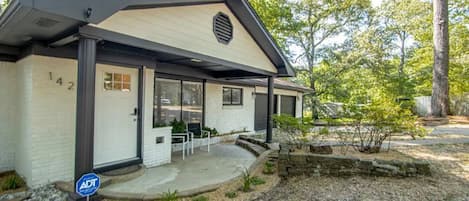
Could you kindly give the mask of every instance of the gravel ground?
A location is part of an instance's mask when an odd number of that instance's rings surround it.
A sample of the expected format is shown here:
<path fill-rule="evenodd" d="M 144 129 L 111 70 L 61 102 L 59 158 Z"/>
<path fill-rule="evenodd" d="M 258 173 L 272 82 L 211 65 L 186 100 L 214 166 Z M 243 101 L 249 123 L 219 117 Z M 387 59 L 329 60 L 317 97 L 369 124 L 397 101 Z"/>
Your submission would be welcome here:
<path fill-rule="evenodd" d="M 67 200 L 67 194 L 56 189 L 53 184 L 49 184 L 51 185 L 47 185 L 40 187 L 21 192 L 14 193 L 2 195 L 0 197 L 0 201 L 12 200 L 13 199 L 28 201 L 63 201 Z"/>
<path fill-rule="evenodd" d="M 255 201 L 279 200 L 277 201 L 330 200 L 381 200 L 385 201 L 406 200 L 442 200 L 469 201 L 469 144 L 459 144 L 455 145 L 439 145 L 398 148 L 402 153 L 407 154 L 416 158 L 428 160 L 432 163 L 432 170 L 434 174 L 430 177 L 404 178 L 370 177 L 365 177 L 357 176 L 345 178 L 329 177 L 303 177 L 291 178 L 287 181 L 283 181 L 277 186 L 266 192 L 259 198 Z"/>

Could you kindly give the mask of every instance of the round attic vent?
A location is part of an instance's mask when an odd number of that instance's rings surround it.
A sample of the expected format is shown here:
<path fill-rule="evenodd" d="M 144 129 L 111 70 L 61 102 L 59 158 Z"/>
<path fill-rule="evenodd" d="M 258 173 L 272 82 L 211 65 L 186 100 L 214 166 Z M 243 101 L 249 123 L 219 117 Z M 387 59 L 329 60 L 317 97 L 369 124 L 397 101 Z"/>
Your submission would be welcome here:
<path fill-rule="evenodd" d="M 225 14 L 221 12 L 218 13 L 218 14 L 214 16 L 213 21 L 213 31 L 219 43 L 227 44 L 232 40 L 233 36 L 233 27 L 228 15 Z"/>

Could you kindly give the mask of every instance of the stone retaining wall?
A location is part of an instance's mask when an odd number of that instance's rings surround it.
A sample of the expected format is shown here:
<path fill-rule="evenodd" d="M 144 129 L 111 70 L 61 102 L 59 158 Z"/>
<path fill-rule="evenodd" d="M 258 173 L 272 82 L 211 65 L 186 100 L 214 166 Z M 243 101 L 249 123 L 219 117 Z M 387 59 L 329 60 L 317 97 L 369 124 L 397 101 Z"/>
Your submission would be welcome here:
<path fill-rule="evenodd" d="M 392 160 L 393 161 L 379 160 L 367 160 L 348 156 L 326 155 L 307 153 L 303 153 L 290 152 L 290 145 L 281 144 L 279 153 L 278 162 L 279 177 L 280 176 L 284 178 L 292 176 L 306 175 L 311 176 L 319 176 L 323 175 L 338 176 L 364 175 L 375 176 L 387 176 L 410 177 L 421 175 L 431 175 L 430 167 L 428 162 L 421 161 L 407 162 Z"/>

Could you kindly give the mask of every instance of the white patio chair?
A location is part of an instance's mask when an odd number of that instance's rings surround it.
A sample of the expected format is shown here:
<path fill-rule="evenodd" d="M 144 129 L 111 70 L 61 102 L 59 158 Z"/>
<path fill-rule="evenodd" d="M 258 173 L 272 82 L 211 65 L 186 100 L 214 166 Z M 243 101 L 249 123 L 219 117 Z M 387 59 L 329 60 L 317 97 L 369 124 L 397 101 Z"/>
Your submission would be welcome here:
<path fill-rule="evenodd" d="M 172 139 L 171 143 L 174 144 L 182 144 L 182 159 L 185 160 L 185 156 L 189 154 L 189 150 L 186 150 L 190 148 L 190 142 L 194 140 L 191 140 L 193 135 L 188 132 L 186 133 L 173 133 L 172 135 Z"/>
<path fill-rule="evenodd" d="M 193 149 L 193 140 L 194 136 L 197 138 L 203 138 L 205 134 L 206 136 L 207 134 L 207 139 L 206 139 L 208 150 L 209 153 L 210 151 L 210 145 L 211 139 L 210 141 L 211 135 L 211 133 L 202 129 L 201 123 L 188 123 L 186 126 L 187 131 L 192 134 L 192 153 L 194 152 Z"/>

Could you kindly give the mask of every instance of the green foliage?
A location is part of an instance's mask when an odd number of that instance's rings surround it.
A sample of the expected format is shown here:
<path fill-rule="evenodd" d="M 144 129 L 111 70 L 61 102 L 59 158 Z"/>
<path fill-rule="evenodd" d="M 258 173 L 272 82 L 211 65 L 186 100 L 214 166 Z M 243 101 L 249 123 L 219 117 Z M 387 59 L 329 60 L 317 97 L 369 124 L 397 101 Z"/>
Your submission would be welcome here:
<path fill-rule="evenodd" d="M 259 177 L 255 176 L 254 175 L 251 179 L 251 184 L 257 186 L 257 185 L 261 185 L 266 183 L 265 180 Z"/>
<path fill-rule="evenodd" d="M 0 7 L 0 13 L 2 13 L 7 7 L 11 0 L 3 0 L 3 2 L 1 2 Z"/>
<path fill-rule="evenodd" d="M 16 175 L 11 175 L 6 178 L 3 183 L 1 187 L 2 190 L 11 190 L 23 187 L 24 185 L 25 187 L 25 183 L 22 178 L 15 174 Z"/>
<path fill-rule="evenodd" d="M 384 95 L 378 95 L 377 98 L 373 99 L 370 104 L 362 105 L 358 106 L 354 104 L 347 105 L 347 117 L 352 120 L 352 130 L 354 138 L 354 144 L 360 152 L 373 153 L 379 152 L 383 142 L 387 139 L 394 133 L 402 133 L 410 135 L 414 137 L 417 136 L 421 136 L 425 135 L 425 130 L 416 124 L 416 117 L 412 115 L 411 111 L 402 107 L 392 99 L 388 98 Z"/>
<path fill-rule="evenodd" d="M 417 96 L 427 96 L 432 94 L 433 49 L 432 2 L 419 0 L 383 1 L 381 5 L 377 7 L 370 6 L 369 1 L 361 0 L 327 1 L 314 1 L 310 0 L 298 1 L 279 0 L 273 1 L 249 0 L 266 26 L 283 49 L 287 50 L 288 56 L 298 67 L 295 81 L 311 88 L 316 92 L 304 98 L 305 110 L 309 111 L 315 118 L 319 112 L 319 101 L 323 102 L 327 101 L 360 104 L 367 104 L 381 93 L 388 94 L 391 102 L 396 97 L 402 97 L 412 99 Z M 459 96 L 469 91 L 469 36 L 467 0 L 453 0 L 449 2 L 449 22 L 450 48 L 449 75 L 450 95 Z M 407 110 L 414 105 L 410 102 L 400 105 Z M 291 47 L 294 51 L 288 51 Z"/>
<path fill-rule="evenodd" d="M 262 170 L 263 174 L 267 174 L 269 175 L 274 174 L 275 170 L 275 164 L 269 161 L 268 161 L 264 163 L 263 172 Z"/>
<path fill-rule="evenodd" d="M 245 169 L 243 172 L 243 178 L 242 176 L 243 182 L 241 187 L 241 191 L 246 192 L 252 191 L 251 190 L 251 186 L 253 177 L 251 175 L 248 169 Z"/>
<path fill-rule="evenodd" d="M 193 200 L 191 201 L 208 201 L 209 200 L 208 197 L 203 196 L 199 196 L 191 199 Z"/>
<path fill-rule="evenodd" d="M 217 130 L 215 129 L 217 128 L 213 128 L 207 127 L 206 126 L 202 128 L 202 130 L 209 131 L 211 134 L 211 136 L 215 136 L 219 134 Z"/>
<path fill-rule="evenodd" d="M 329 135 L 329 129 L 326 127 L 324 127 L 320 129 L 319 132 L 320 135 Z"/>
<path fill-rule="evenodd" d="M 177 121 L 179 120 L 175 119 L 174 120 L 170 122 L 170 126 L 172 126 L 172 133 L 182 133 L 186 132 L 186 125 L 184 121 L 183 120 Z"/>
<path fill-rule="evenodd" d="M 173 192 L 171 192 L 168 188 L 168 192 L 164 192 L 162 197 L 161 200 L 164 201 L 177 201 L 179 200 L 177 196 L 177 190 L 176 190 Z"/>
<path fill-rule="evenodd" d="M 302 120 L 298 118 L 293 117 L 289 115 L 282 114 L 277 116 L 273 116 L 273 120 L 276 126 L 277 126 L 277 131 L 275 132 L 280 132 L 279 137 L 287 138 L 285 139 L 281 139 L 282 141 L 286 141 L 291 144 L 294 144 L 301 148 L 305 142 L 304 138 L 305 139 L 311 128 L 311 125 L 307 124 L 303 124 Z"/>
<path fill-rule="evenodd" d="M 227 197 L 233 199 L 231 198 L 236 198 L 238 196 L 237 192 L 233 191 L 229 191 L 231 192 L 226 192 L 225 195 Z"/>

